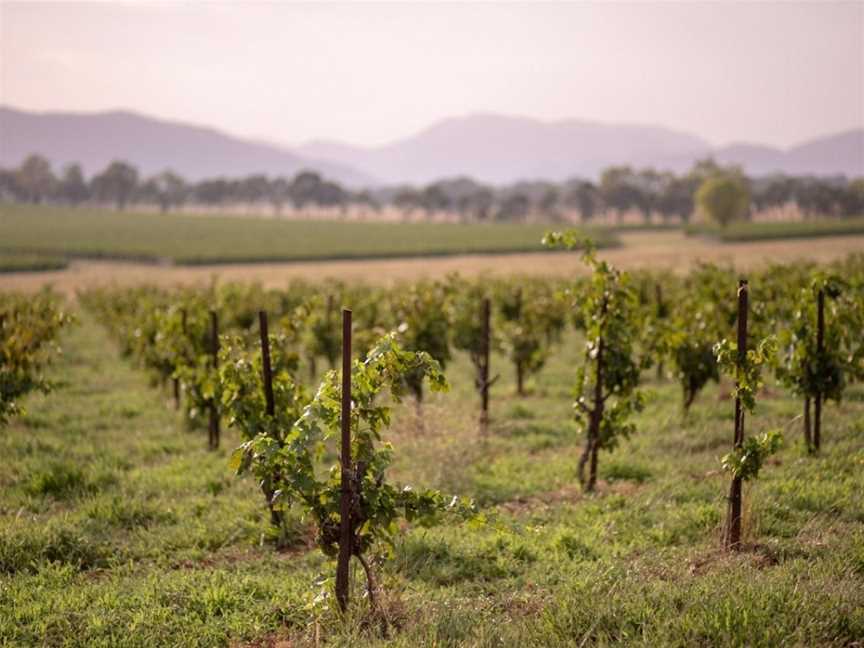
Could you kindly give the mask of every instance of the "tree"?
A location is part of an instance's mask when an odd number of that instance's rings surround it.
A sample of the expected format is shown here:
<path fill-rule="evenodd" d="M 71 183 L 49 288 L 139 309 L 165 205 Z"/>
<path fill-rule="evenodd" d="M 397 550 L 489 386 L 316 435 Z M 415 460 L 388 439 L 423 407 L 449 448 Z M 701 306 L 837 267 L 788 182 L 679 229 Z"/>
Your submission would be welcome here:
<path fill-rule="evenodd" d="M 620 218 L 621 214 L 633 208 L 641 208 L 644 202 L 641 188 L 637 180 L 637 176 L 629 166 L 618 166 L 608 168 L 602 172 L 599 189 L 605 205 L 609 208 L 616 210 Z"/>
<path fill-rule="evenodd" d="M 438 183 L 427 186 L 420 195 L 421 204 L 427 212 L 432 213 L 443 211 L 447 211 L 451 206 L 451 200 L 441 185 Z"/>
<path fill-rule="evenodd" d="M 703 181 L 696 194 L 696 202 L 700 209 L 714 221 L 724 228 L 732 221 L 747 217 L 750 204 L 750 194 L 747 186 L 743 179 L 734 175 L 724 174 L 709 178 Z"/>
<path fill-rule="evenodd" d="M 319 174 L 311 171 L 302 171 L 295 176 L 291 183 L 289 194 L 293 203 L 298 209 L 302 209 L 307 205 L 317 202 L 320 187 L 322 180 Z"/>
<path fill-rule="evenodd" d="M 483 222 L 489 220 L 495 201 L 494 193 L 489 189 L 484 187 L 480 187 L 460 199 L 458 204 L 460 212 L 472 214 L 475 220 Z"/>
<path fill-rule="evenodd" d="M 174 207 L 177 207 L 185 202 L 187 193 L 187 187 L 183 178 L 170 170 L 166 170 L 159 174 L 154 178 L 159 199 L 160 209 L 163 213 Z"/>
<path fill-rule="evenodd" d="M 409 187 L 398 191 L 393 198 L 393 204 L 398 208 L 402 210 L 406 215 L 423 205 L 423 199 L 421 194 L 414 189 Z"/>
<path fill-rule="evenodd" d="M 280 215 L 285 204 L 290 198 L 290 182 L 286 179 L 282 177 L 277 177 L 270 184 L 269 199 L 275 211 L 276 215 Z"/>
<path fill-rule="evenodd" d="M 552 220 L 558 220 L 560 215 L 557 209 L 559 202 L 559 191 L 554 187 L 549 187 L 543 194 L 539 202 L 538 208 L 543 215 Z"/>
<path fill-rule="evenodd" d="M 526 195 L 520 192 L 516 192 L 505 198 L 499 207 L 497 215 L 497 220 L 508 222 L 524 222 L 527 218 L 530 207 L 530 200 Z"/>
<path fill-rule="evenodd" d="M 17 184 L 27 200 L 34 203 L 38 203 L 49 197 L 55 188 L 56 180 L 49 161 L 41 155 L 34 154 L 27 157 L 18 169 L 16 173 Z"/>
<path fill-rule="evenodd" d="M 215 178 L 217 179 L 205 180 L 195 185 L 193 192 L 196 199 L 205 204 L 210 205 L 218 205 L 222 204 L 230 198 L 230 186 L 228 181 L 223 178 Z"/>
<path fill-rule="evenodd" d="M 114 160 L 106 169 L 91 180 L 91 190 L 97 200 L 114 203 L 118 209 L 124 209 L 138 186 L 138 172 L 136 168 L 126 162 Z"/>
<path fill-rule="evenodd" d="M 59 185 L 59 195 L 61 199 L 75 206 L 88 199 L 90 194 L 80 166 L 79 164 L 71 164 L 65 167 L 64 172 Z"/>
<path fill-rule="evenodd" d="M 269 199 L 270 187 L 270 183 L 267 177 L 262 174 L 256 174 L 245 177 L 239 180 L 237 188 L 238 192 L 237 198 L 244 203 L 256 204 Z"/>
<path fill-rule="evenodd" d="M 671 174 L 666 174 L 658 199 L 657 207 L 664 217 L 677 216 L 685 223 L 689 221 L 694 208 L 694 195 L 698 185 L 693 183 L 689 177 L 677 177 Z"/>
<path fill-rule="evenodd" d="M 583 221 L 590 221 L 602 208 L 602 198 L 599 190 L 594 184 L 588 181 L 577 181 L 565 196 L 565 203 L 570 207 L 577 209 Z"/>
<path fill-rule="evenodd" d="M 6 169 L 0 168 L 0 200 L 4 200 L 19 201 L 25 198 L 23 191 L 18 183 L 18 179 L 16 170 Z"/>

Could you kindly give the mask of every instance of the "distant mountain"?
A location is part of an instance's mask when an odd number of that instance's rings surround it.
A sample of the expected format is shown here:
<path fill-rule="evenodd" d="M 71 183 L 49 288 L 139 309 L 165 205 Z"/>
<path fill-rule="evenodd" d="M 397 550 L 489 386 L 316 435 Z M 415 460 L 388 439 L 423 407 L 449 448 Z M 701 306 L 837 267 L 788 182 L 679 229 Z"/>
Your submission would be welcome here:
<path fill-rule="evenodd" d="M 714 150 L 706 140 L 689 134 L 655 126 L 624 124 L 606 124 L 573 120 L 545 122 L 534 119 L 486 114 L 442 120 L 416 135 L 380 147 L 364 148 L 326 140 L 311 141 L 293 149 L 304 155 L 336 161 L 362 169 L 389 182 L 424 182 L 456 175 L 466 175 L 482 181 L 501 184 L 530 179 L 561 180 L 575 176 L 596 178 L 607 166 L 623 164 L 639 167 L 647 166 L 679 172 L 689 169 L 696 160 L 711 156 L 725 163 L 740 164 L 749 174 L 762 175 L 776 172 L 803 175 L 864 175 L 864 128 L 812 140 L 787 150 L 754 144 L 735 144 Z"/>
<path fill-rule="evenodd" d="M 79 160 L 88 174 L 101 169 L 115 158 L 127 159 L 149 174 L 170 168 L 193 180 L 221 175 L 237 177 L 254 173 L 289 176 L 304 168 L 315 169 L 327 177 L 353 187 L 405 183 L 425 183 L 447 177 L 468 176 L 482 182 L 500 184 L 529 180 L 560 181 L 574 176 L 596 178 L 607 166 L 623 164 L 683 172 L 699 159 L 712 156 L 720 162 L 740 164 L 751 175 L 775 174 L 864 176 L 864 128 L 811 140 L 786 150 L 750 143 L 734 144 L 717 149 L 697 136 L 656 126 L 627 124 L 608 124 L 575 120 L 546 122 L 530 118 L 483 114 L 444 119 L 415 135 L 380 147 L 360 147 L 329 140 L 317 140 L 293 147 L 230 136 L 213 129 L 152 118 L 125 111 L 84 114 L 62 113 L 35 113 L 0 107 L 0 166 L 16 165 L 31 152 L 41 152 L 58 165 Z"/>
<path fill-rule="evenodd" d="M 16 166 L 28 155 L 35 152 L 44 155 L 57 166 L 72 162 L 80 162 L 88 175 L 100 171 L 116 158 L 132 162 L 146 176 L 169 168 L 192 180 L 218 176 L 240 176 L 258 173 L 289 176 L 305 168 L 314 169 L 326 177 L 351 186 L 363 186 L 376 182 L 370 176 L 340 163 L 306 158 L 279 146 L 234 137 L 210 128 L 157 119 L 125 111 L 81 114 L 56 112 L 38 113 L 0 107 L 0 166 Z"/>
<path fill-rule="evenodd" d="M 858 129 L 814 139 L 785 150 L 770 147 L 747 144 L 734 144 L 716 150 L 713 155 L 718 162 L 740 164 L 750 175 L 764 175 L 781 172 L 791 175 L 812 175 L 829 176 L 833 175 L 864 176 L 864 129 Z"/>
<path fill-rule="evenodd" d="M 442 120 L 416 135 L 382 147 L 362 148 L 325 140 L 313 141 L 295 148 L 300 154 L 337 161 L 362 169 L 389 182 L 426 182 L 443 177 L 465 175 L 490 183 L 507 183 L 528 179 L 562 180 L 574 176 L 597 176 L 603 168 L 615 164 L 654 165 L 662 161 L 676 162 L 693 160 L 710 152 L 710 144 L 698 137 L 655 126 L 603 124 L 573 120 L 546 122 L 533 119 L 486 114 Z"/>

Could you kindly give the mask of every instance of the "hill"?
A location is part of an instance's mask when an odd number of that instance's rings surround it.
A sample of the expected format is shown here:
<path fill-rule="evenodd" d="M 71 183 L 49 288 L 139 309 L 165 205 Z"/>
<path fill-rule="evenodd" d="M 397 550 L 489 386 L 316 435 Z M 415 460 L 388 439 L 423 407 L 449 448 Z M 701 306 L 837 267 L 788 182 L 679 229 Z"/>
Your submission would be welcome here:
<path fill-rule="evenodd" d="M 711 156 L 725 163 L 741 165 L 751 176 L 778 173 L 825 176 L 864 176 L 864 129 L 853 130 L 810 140 L 785 150 L 757 144 L 741 143 L 715 149 L 706 141 L 694 135 L 650 125 L 610 124 L 572 120 L 545 122 L 533 119 L 484 114 L 443 120 L 415 135 L 378 148 L 363 148 L 327 140 L 312 141 L 294 149 L 305 155 L 336 161 L 359 168 L 390 182 L 424 182 L 456 175 L 467 175 L 484 182 L 507 183 L 530 179 L 562 180 L 575 176 L 596 178 L 607 166 L 625 164 L 637 167 L 647 166 L 679 172 L 687 170 L 696 160 Z"/>
<path fill-rule="evenodd" d="M 216 176 L 241 176 L 257 173 L 289 176 L 304 168 L 314 169 L 327 177 L 352 187 L 405 183 L 425 183 L 447 177 L 468 176 L 484 183 L 503 184 L 527 180 L 561 181 L 575 176 L 597 178 L 605 167 L 623 164 L 682 172 L 690 168 L 696 160 L 711 156 L 724 163 L 740 164 L 750 176 L 777 173 L 824 176 L 864 176 L 864 129 L 852 130 L 810 140 L 786 149 L 751 143 L 735 143 L 717 149 L 698 136 L 654 125 L 610 124 L 578 120 L 548 122 L 530 118 L 487 114 L 476 114 L 442 120 L 416 134 L 379 147 L 362 147 L 331 140 L 315 140 L 294 147 L 235 137 L 211 128 L 157 119 L 126 111 L 83 114 L 54 112 L 38 113 L 0 107 L 0 166 L 16 166 L 29 152 L 41 152 L 58 165 L 80 160 L 88 174 L 105 167 L 111 159 L 126 158 L 148 174 L 171 168 L 192 180 Z"/>
<path fill-rule="evenodd" d="M 362 148 L 325 140 L 307 143 L 295 149 L 302 154 L 329 159 L 361 168 L 376 176 L 392 182 L 425 182 L 447 176 L 466 175 L 485 182 L 506 183 L 529 179 L 561 180 L 575 176 L 595 177 L 606 166 L 625 163 L 638 166 L 655 165 L 661 160 L 696 159 L 710 151 L 710 145 L 698 137 L 655 126 L 595 123 L 576 120 L 545 122 L 534 119 L 485 114 L 443 120 L 415 135 L 378 148 Z"/>
<path fill-rule="evenodd" d="M 169 168 L 192 180 L 218 176 L 240 176 L 258 173 L 273 175 L 292 175 L 305 168 L 313 169 L 329 178 L 351 186 L 360 186 L 373 183 L 374 179 L 343 164 L 306 158 L 278 146 L 234 137 L 211 128 L 153 118 L 126 111 L 117 111 L 83 114 L 58 112 L 38 113 L 0 107 L 0 166 L 16 166 L 30 153 L 37 152 L 45 156 L 58 166 L 72 162 L 80 162 L 87 174 L 98 172 L 114 159 L 124 159 L 134 164 L 146 176 Z"/>

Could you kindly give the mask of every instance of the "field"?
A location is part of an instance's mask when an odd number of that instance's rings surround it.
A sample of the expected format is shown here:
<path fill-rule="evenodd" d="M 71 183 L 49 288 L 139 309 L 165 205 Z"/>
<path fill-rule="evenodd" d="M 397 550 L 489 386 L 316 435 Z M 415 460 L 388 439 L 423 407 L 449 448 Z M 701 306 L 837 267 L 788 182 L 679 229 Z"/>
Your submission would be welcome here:
<path fill-rule="evenodd" d="M 68 262 L 65 258 L 57 257 L 43 256 L 30 254 L 10 253 L 0 251 L 0 274 L 5 273 L 30 272 L 38 272 L 62 270 L 68 266 Z"/>
<path fill-rule="evenodd" d="M 701 225 L 687 226 L 686 231 L 688 235 L 705 236 L 724 242 L 758 241 L 788 239 L 812 239 L 822 237 L 834 237 L 846 235 L 864 235 L 864 218 L 838 220 L 834 219 L 791 222 L 759 222 L 733 223 L 725 228 Z"/>
<path fill-rule="evenodd" d="M 80 289 L 112 284 L 129 285 L 152 283 L 163 285 L 203 285 L 218 277 L 223 280 L 256 281 L 268 287 L 282 287 L 291 279 L 319 280 L 328 277 L 385 284 L 400 280 L 424 278 L 442 278 L 451 273 L 459 273 L 465 276 L 489 275 L 504 276 L 514 273 L 545 276 L 577 276 L 585 273 L 585 268 L 576 255 L 556 253 L 533 253 L 529 254 L 494 254 L 449 256 L 430 258 L 377 259 L 284 263 L 226 264 L 182 267 L 114 261 L 72 260 L 67 270 L 41 273 L 7 274 L 0 278 L 0 288 L 18 291 L 35 291 L 48 284 L 71 297 Z M 729 264 L 741 269 L 760 268 L 769 264 L 802 260 L 825 262 L 840 259 L 851 253 L 864 252 L 864 236 L 825 237 L 812 240 L 798 240 L 730 243 L 719 245 L 714 241 L 673 232 L 631 232 L 619 234 L 621 246 L 601 251 L 601 256 L 623 268 L 649 268 L 680 273 L 685 272 L 701 261 Z"/>
<path fill-rule="evenodd" d="M 218 217 L 125 213 L 87 209 L 7 205 L 0 205 L 0 229 L 3 233 L 0 249 L 11 252 L 87 258 L 169 262 L 183 265 L 340 259 L 369 259 L 394 257 L 541 251 L 540 239 L 548 226 L 541 225 L 405 223 L 371 223 L 324 220 L 293 221 L 245 217 Z M 595 231 L 601 245 L 615 244 L 614 236 Z"/>
<path fill-rule="evenodd" d="M 646 375 L 651 398 L 637 420 L 638 432 L 612 455 L 601 455 L 599 493 L 583 496 L 574 477 L 580 439 L 570 418 L 573 367 L 583 341 L 572 332 L 522 400 L 515 396 L 511 365 L 494 356 L 492 371 L 503 375 L 493 389 L 491 433 L 482 440 L 475 426 L 477 405 L 468 360 L 460 354 L 447 370 L 453 389 L 426 402 L 422 428 L 411 403 L 398 407 L 389 437 L 397 449 L 396 478 L 475 498 L 486 522 L 406 529 L 382 575 L 392 628 L 385 639 L 360 616 L 342 625 L 330 612 L 315 616 L 313 580 L 333 571 L 297 520 L 298 542 L 282 554 L 260 540 L 268 527 L 255 483 L 231 476 L 226 461 L 236 438 L 230 429 L 219 452 L 206 452 L 202 433 L 186 431 L 162 391 L 122 359 L 89 314 L 79 313 L 80 323 L 64 334 L 64 356 L 54 365 L 55 393 L 27 399 L 28 414 L 0 432 L 4 467 L 0 479 L 0 645 L 99 646 L 274 646 L 598 646 L 614 644 L 653 646 L 856 646 L 864 639 L 864 391 L 858 385 L 843 403 L 826 407 L 823 453 L 807 458 L 800 444 L 800 403 L 772 384 L 761 395 L 756 417 L 748 419 L 748 434 L 780 426 L 788 440 L 746 494 L 745 550 L 734 556 L 718 550 L 728 482 L 717 461 L 732 443 L 730 384 L 708 387 L 683 423 L 678 385 Z"/>

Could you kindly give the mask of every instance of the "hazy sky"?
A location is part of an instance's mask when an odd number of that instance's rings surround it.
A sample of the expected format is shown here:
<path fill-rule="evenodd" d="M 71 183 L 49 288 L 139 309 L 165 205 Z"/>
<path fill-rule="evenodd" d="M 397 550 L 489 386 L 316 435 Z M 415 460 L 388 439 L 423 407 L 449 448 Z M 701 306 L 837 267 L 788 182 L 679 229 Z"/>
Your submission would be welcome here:
<path fill-rule="evenodd" d="M 360 144 L 379 144 L 414 132 L 443 117 L 478 112 L 524 115 L 550 120 L 566 118 L 659 124 L 696 133 L 717 144 L 746 140 L 784 146 L 818 135 L 864 125 L 864 2 L 762 3 L 395 4 L 165 3 L 80 4 L 17 3 L 0 0 L 0 102 L 27 109 L 88 111 L 123 107 L 163 117 L 210 125 L 236 133 L 292 143 L 314 138 L 334 138 Z"/>

